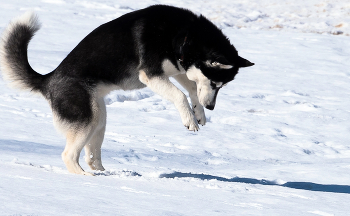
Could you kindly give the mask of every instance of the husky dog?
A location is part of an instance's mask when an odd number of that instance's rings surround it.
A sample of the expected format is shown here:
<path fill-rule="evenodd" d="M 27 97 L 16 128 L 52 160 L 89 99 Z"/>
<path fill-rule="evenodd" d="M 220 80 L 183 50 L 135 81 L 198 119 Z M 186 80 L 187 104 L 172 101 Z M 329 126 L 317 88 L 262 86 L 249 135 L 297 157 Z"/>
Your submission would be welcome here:
<path fill-rule="evenodd" d="M 62 154 L 62 158 L 69 172 L 78 174 L 94 175 L 83 170 L 79 164 L 80 151 L 85 148 L 85 160 L 92 170 L 104 170 L 101 159 L 101 147 L 104 137 L 106 122 L 106 108 L 103 97 L 111 91 L 119 89 L 126 90 L 132 90 L 147 87 L 164 98 L 174 103 L 180 114 L 182 122 L 190 131 L 198 131 L 198 124 L 205 125 L 206 119 L 203 107 L 213 111 L 219 90 L 234 78 L 240 68 L 255 65 L 240 56 L 228 39 L 217 27 L 202 15 L 198 16 L 188 10 L 165 5 L 157 5 L 129 13 L 100 26 L 90 33 L 74 48 L 54 71 L 45 75 L 41 75 L 33 70 L 28 61 L 27 53 L 28 43 L 40 27 L 37 16 L 30 12 L 12 21 L 3 33 L 0 49 L 0 64 L 3 77 L 11 86 L 41 94 L 50 104 L 56 129 L 66 136 L 66 145 Z M 192 104 L 191 108 L 184 93 L 179 90 L 173 83 L 168 80 L 171 76 L 188 91 Z"/>

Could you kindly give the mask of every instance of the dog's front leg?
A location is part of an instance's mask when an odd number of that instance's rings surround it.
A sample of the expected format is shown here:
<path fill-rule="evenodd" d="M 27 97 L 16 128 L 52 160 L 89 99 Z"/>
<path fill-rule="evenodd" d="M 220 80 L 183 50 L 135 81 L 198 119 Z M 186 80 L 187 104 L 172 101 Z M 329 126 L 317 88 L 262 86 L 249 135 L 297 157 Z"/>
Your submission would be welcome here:
<path fill-rule="evenodd" d="M 199 124 L 201 124 L 203 127 L 206 123 L 206 118 L 203 106 L 200 104 L 198 99 L 197 92 L 197 87 L 195 82 L 188 79 L 186 74 L 180 74 L 173 77 L 173 78 L 187 90 L 191 99 L 192 104 L 192 108 L 195 114 L 195 116 Z"/>
<path fill-rule="evenodd" d="M 156 76 L 149 78 L 143 70 L 140 70 L 139 74 L 139 78 L 141 82 L 151 89 L 151 90 L 160 95 L 166 99 L 174 103 L 175 106 L 178 110 L 182 119 L 182 123 L 191 131 L 198 131 L 199 127 L 192 110 L 190 107 L 186 97 L 183 92 L 180 91 L 174 84 L 170 82 L 169 78 L 165 76 L 160 77 Z"/>

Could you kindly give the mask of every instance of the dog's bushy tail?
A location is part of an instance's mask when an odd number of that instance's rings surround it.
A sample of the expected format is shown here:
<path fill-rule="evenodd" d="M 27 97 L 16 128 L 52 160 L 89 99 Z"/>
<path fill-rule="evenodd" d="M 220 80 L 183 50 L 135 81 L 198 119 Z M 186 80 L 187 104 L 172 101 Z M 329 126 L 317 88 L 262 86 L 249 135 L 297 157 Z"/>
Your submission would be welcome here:
<path fill-rule="evenodd" d="M 44 76 L 34 71 L 30 65 L 28 61 L 27 50 L 29 42 L 36 32 L 40 29 L 40 24 L 37 15 L 30 11 L 17 18 L 12 21 L 7 27 L 3 33 L 0 44 L 0 67 L 2 74 L 3 78 L 8 82 L 9 86 L 22 90 L 27 90 L 36 92 L 40 91 L 44 77 Z"/>

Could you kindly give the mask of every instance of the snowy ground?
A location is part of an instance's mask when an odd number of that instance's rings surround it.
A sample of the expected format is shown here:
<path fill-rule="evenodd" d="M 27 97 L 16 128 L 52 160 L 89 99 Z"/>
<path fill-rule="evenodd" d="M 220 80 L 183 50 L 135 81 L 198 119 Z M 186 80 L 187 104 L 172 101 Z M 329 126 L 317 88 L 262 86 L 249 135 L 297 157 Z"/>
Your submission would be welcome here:
<path fill-rule="evenodd" d="M 66 141 L 54 131 L 50 109 L 45 99 L 11 90 L 0 78 L 0 177 L 0 215 L 229 215 L 348 215 L 350 194 L 350 99 L 350 37 L 344 36 L 350 33 L 350 3 L 346 1 L 279 1 L 275 0 L 229 1 L 162 1 L 148 0 L 141 3 L 133 0 L 76 1 L 60 0 L 25 1 L 24 0 L 1 1 L 0 30 L 14 17 L 29 9 L 36 10 L 44 26 L 29 45 L 29 60 L 34 69 L 42 73 L 47 73 L 55 68 L 83 37 L 100 24 L 126 13 L 153 4 L 170 4 L 189 8 L 197 13 L 203 13 L 221 27 L 239 51 L 240 55 L 254 62 L 255 66 L 241 70 L 234 81 L 220 91 L 215 111 L 206 111 L 208 123 L 197 133 L 186 131 L 173 105 L 147 89 L 131 92 L 116 91 L 106 97 L 108 118 L 107 129 L 102 151 L 104 165 L 107 170 L 91 177 L 68 174 L 60 156 Z M 84 169 L 89 170 L 81 157 L 81 163 Z"/>

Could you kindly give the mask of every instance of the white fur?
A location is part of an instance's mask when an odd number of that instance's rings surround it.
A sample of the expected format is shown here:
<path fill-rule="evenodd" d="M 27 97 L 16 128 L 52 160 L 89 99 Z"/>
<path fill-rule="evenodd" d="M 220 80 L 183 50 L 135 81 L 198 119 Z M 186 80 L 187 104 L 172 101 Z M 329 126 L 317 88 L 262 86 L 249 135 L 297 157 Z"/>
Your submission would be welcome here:
<path fill-rule="evenodd" d="M 203 127 L 206 123 L 206 119 L 205 114 L 203 107 L 199 102 L 197 94 L 197 88 L 196 83 L 192 81 L 187 78 L 186 74 L 180 74 L 176 76 L 174 76 L 174 79 L 186 89 L 189 93 L 190 99 L 191 97 L 192 108 L 194 112 L 196 118 L 199 124 L 201 124 Z"/>
<path fill-rule="evenodd" d="M 101 148 L 104 137 L 106 125 L 106 106 L 103 97 L 99 97 L 93 105 L 93 110 L 94 116 L 96 116 L 94 119 L 93 125 L 96 125 L 94 130 L 93 135 L 88 143 L 85 144 L 85 160 L 92 170 L 99 170 L 103 171 L 104 167 L 102 166 L 101 153 Z"/>
<path fill-rule="evenodd" d="M 200 69 L 196 68 L 195 66 L 191 66 L 188 70 L 186 74 L 189 80 L 190 80 L 194 81 L 197 85 L 197 94 L 199 99 L 199 103 L 203 106 L 205 107 L 212 104 L 215 98 L 215 92 L 211 87 L 210 83 L 211 81 L 205 76 L 203 74 Z"/>
<path fill-rule="evenodd" d="M 166 76 L 167 75 L 169 77 L 175 76 L 179 74 L 185 74 L 186 72 L 183 68 L 179 66 L 179 63 L 178 65 L 180 70 L 179 70 L 172 64 L 170 60 L 166 59 L 162 62 L 162 68 Z"/>
<path fill-rule="evenodd" d="M 234 66 L 230 65 L 224 65 L 222 64 L 218 66 L 222 69 L 230 69 Z"/>
<path fill-rule="evenodd" d="M 71 173 L 87 175 L 93 175 L 93 174 L 85 172 L 81 167 L 79 164 L 79 159 L 80 153 L 83 148 L 91 139 L 95 131 L 93 125 L 89 125 L 87 126 L 78 130 L 70 130 L 66 135 L 67 140 L 66 141 L 66 145 L 64 150 L 62 154 L 62 159 L 64 162 L 69 172 Z"/>
<path fill-rule="evenodd" d="M 9 37 L 15 26 L 20 25 L 24 25 L 31 29 L 34 33 L 40 29 L 41 25 L 36 14 L 32 11 L 28 11 L 21 16 L 14 19 L 11 22 L 6 28 L 3 33 L 2 36 L 0 44 L 0 63 L 3 79 L 7 82 L 10 87 L 15 88 L 21 90 L 26 90 L 31 89 L 25 81 L 16 75 L 18 74 L 13 71 L 13 69 L 10 63 L 6 57 L 6 52 L 5 45 L 9 39 Z"/>
<path fill-rule="evenodd" d="M 222 86 L 223 82 L 217 82 L 211 81 L 214 83 L 215 83 L 217 88 L 220 88 Z"/>
<path fill-rule="evenodd" d="M 167 76 L 149 78 L 144 70 L 140 70 L 139 75 L 139 80 L 143 83 L 148 87 L 154 92 L 160 95 L 164 98 L 174 103 L 175 106 L 178 110 L 180 114 L 183 124 L 191 131 L 198 131 L 199 127 L 197 122 L 187 100 L 186 96 L 171 82 Z"/>
<path fill-rule="evenodd" d="M 102 83 L 98 85 L 97 86 L 95 89 L 95 93 L 94 93 L 96 98 L 102 98 L 104 97 L 112 91 L 116 90 L 120 90 L 122 88 L 116 85 L 112 85 L 114 84 L 107 85 L 103 83 Z"/>

